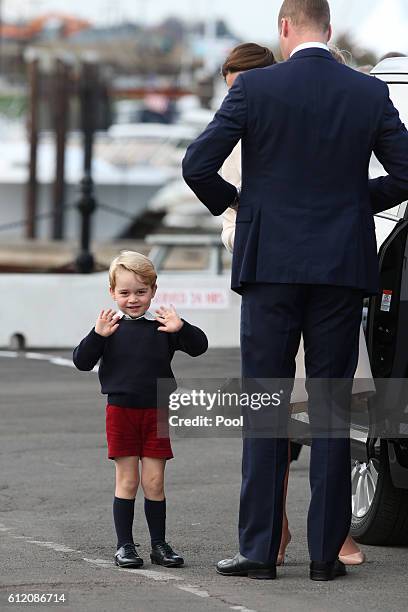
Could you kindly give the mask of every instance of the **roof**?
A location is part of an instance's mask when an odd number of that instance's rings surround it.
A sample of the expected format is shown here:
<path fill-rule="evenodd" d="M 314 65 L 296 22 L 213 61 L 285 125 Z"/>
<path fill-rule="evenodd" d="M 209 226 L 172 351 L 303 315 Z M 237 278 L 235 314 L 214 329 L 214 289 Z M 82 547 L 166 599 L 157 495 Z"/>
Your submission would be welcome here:
<path fill-rule="evenodd" d="M 403 74 L 408 76 L 408 57 L 394 57 L 392 58 L 388 58 L 383 60 L 376 65 L 371 72 L 371 73 L 375 75 L 384 74 L 396 74 L 400 75 Z"/>

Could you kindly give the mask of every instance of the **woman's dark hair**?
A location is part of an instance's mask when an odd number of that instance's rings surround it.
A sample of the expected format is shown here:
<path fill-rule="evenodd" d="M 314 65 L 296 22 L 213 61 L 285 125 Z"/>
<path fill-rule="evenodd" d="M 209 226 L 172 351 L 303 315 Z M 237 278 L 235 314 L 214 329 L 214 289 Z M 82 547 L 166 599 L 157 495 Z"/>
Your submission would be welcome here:
<path fill-rule="evenodd" d="M 260 68 L 270 66 L 276 63 L 276 61 L 273 53 L 269 48 L 253 43 L 244 43 L 237 46 L 230 52 L 221 68 L 222 75 L 225 78 L 228 73 L 232 73 L 239 72 L 255 68 Z"/>

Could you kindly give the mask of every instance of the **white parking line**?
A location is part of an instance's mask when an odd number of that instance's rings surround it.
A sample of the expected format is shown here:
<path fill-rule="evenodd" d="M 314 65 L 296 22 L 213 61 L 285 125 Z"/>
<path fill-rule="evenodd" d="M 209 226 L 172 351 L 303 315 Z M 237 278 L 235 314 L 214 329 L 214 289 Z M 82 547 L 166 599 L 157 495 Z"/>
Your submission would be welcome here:
<path fill-rule="evenodd" d="M 188 584 L 189 585 L 177 585 L 177 588 L 181 590 L 185 591 L 203 598 L 210 597 L 209 593 L 207 591 L 203 590 L 200 589 L 192 585 Z"/>
<path fill-rule="evenodd" d="M 177 581 L 184 580 L 184 578 L 168 573 L 160 572 L 152 570 L 133 569 L 127 568 L 120 568 L 120 572 L 127 572 L 147 578 L 160 582 L 167 582 L 172 580 Z M 103 559 L 95 559 L 83 558 L 83 560 L 87 562 L 104 568 L 105 569 L 116 569 L 116 567 L 112 561 Z"/>
<path fill-rule="evenodd" d="M 71 359 L 66 358 L 49 354 L 45 354 L 32 352 L 3 351 L 0 351 L 0 357 L 13 358 L 22 357 L 31 360 L 46 361 L 54 365 L 73 368 L 75 369 L 75 366 Z M 99 367 L 95 366 L 91 371 L 98 374 Z"/>
<path fill-rule="evenodd" d="M 67 359 L 62 357 L 54 357 L 49 360 L 51 364 L 64 366 L 74 368 L 76 367 L 72 360 Z"/>
<path fill-rule="evenodd" d="M 35 540 L 27 539 L 27 543 L 35 544 L 39 546 L 47 548 L 52 549 L 58 552 L 80 552 L 61 544 L 56 543 L 52 542 L 47 542 Z"/>
<path fill-rule="evenodd" d="M 55 356 L 54 355 L 46 354 L 31 352 L 23 352 L 22 355 L 23 356 L 28 359 L 39 360 L 49 360 L 54 358 Z"/>

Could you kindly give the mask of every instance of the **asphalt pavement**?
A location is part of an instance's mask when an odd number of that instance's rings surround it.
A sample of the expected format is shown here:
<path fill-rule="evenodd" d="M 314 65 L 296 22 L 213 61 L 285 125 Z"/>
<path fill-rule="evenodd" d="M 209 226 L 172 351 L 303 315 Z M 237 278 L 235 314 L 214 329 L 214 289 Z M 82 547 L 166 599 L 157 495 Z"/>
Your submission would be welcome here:
<path fill-rule="evenodd" d="M 308 577 L 308 560 L 305 525 L 309 497 L 307 448 L 291 469 L 288 505 L 292 541 L 288 548 L 286 565 L 279 569 L 277 581 L 258 581 L 245 578 L 226 578 L 215 574 L 214 566 L 217 560 L 236 553 L 241 441 L 237 438 L 176 438 L 173 443 L 175 458 L 167 467 L 168 540 L 186 559 L 186 567 L 172 570 L 150 565 L 147 528 L 143 514 L 143 496 L 138 492 L 134 530 L 145 565 L 143 570 L 125 570 L 114 567 L 113 558 L 115 541 L 111 506 L 114 488 L 114 465 L 106 457 L 104 405 L 95 373 L 81 373 L 70 367 L 69 352 L 14 353 L 0 350 L 0 547 L 0 610 L 69 610 L 82 612 L 128 610 L 139 612 L 204 612 L 236 610 L 243 612 L 332 612 L 401 612 L 408 607 L 407 548 L 364 547 L 369 562 L 360 567 L 350 569 L 348 576 L 329 583 L 311 582 Z M 196 360 L 178 354 L 174 363 L 176 376 L 188 377 L 239 376 L 239 355 L 237 350 L 212 350 Z M 31 594 L 65 597 L 65 602 L 23 603 L 24 595 L 31 602 Z M 16 602 L 20 596 L 20 603 L 8 603 L 11 594 Z"/>

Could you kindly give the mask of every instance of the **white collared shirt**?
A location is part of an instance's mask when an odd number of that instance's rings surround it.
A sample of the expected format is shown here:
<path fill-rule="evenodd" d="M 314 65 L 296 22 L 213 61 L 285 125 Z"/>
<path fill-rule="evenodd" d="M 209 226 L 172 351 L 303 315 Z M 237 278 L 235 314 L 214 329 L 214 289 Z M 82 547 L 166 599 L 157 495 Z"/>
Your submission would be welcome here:
<path fill-rule="evenodd" d="M 291 52 L 290 57 L 291 57 L 296 53 L 299 51 L 311 48 L 316 48 L 323 49 L 327 51 L 330 51 L 328 46 L 326 44 L 319 42 L 307 42 L 299 45 Z"/>
<path fill-rule="evenodd" d="M 147 311 L 142 315 L 138 317 L 133 318 L 119 310 L 118 311 L 119 316 L 120 314 L 120 318 L 124 318 L 126 320 L 130 320 L 134 321 L 138 320 L 142 318 L 146 318 L 148 320 L 155 320 L 155 317 L 148 311 Z"/>

